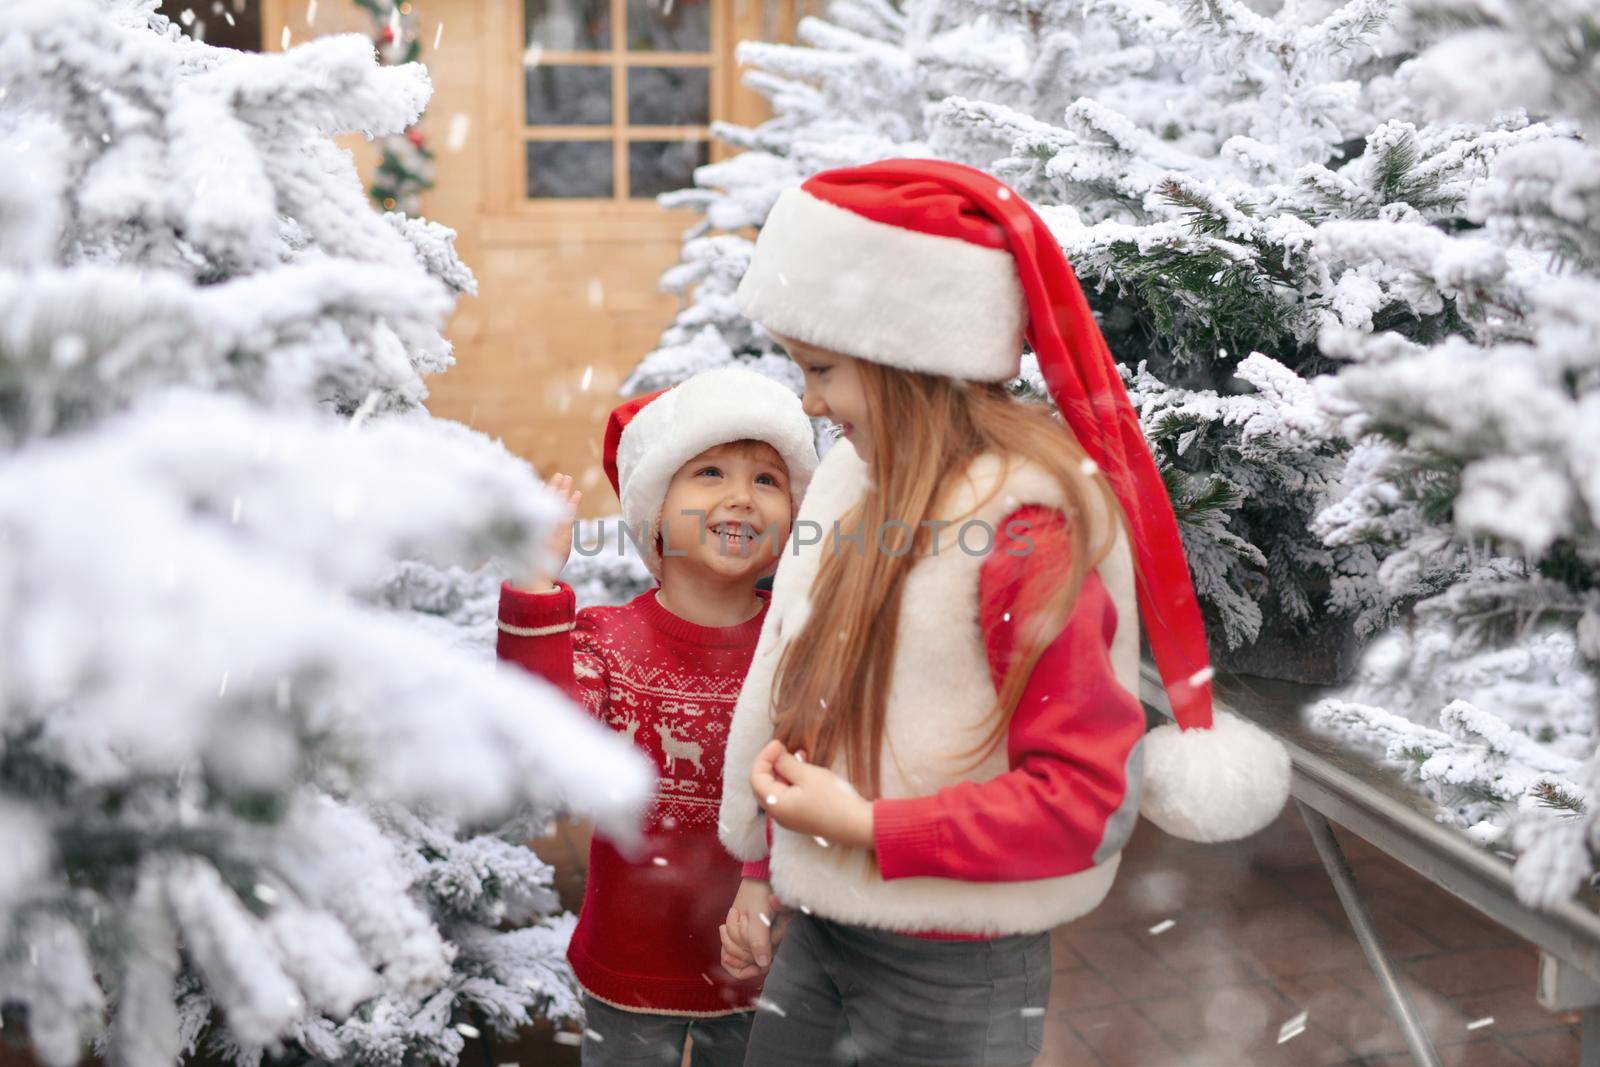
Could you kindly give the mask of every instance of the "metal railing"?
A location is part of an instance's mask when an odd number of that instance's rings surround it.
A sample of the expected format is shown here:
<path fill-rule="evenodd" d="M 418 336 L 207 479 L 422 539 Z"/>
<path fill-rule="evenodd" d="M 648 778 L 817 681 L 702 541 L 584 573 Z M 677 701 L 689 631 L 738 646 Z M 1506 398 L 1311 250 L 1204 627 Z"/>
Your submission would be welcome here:
<path fill-rule="evenodd" d="M 1513 890 L 1511 861 L 1472 842 L 1460 830 L 1434 820 L 1429 801 L 1403 782 L 1398 773 L 1305 726 L 1304 711 L 1325 692 L 1309 685 L 1233 675 L 1218 672 L 1213 684 L 1215 706 L 1261 726 L 1284 744 L 1292 760 L 1291 793 L 1416 1062 L 1433 1067 L 1439 1062 L 1359 896 L 1359 889 L 1328 823 L 1339 824 L 1541 950 L 1538 997 L 1549 1011 L 1583 1010 L 1582 1067 L 1600 1067 L 1600 895 L 1590 888 L 1550 909 L 1537 910 L 1520 903 Z M 1170 719 L 1172 713 L 1155 666 L 1146 660 L 1141 667 L 1141 701 Z"/>

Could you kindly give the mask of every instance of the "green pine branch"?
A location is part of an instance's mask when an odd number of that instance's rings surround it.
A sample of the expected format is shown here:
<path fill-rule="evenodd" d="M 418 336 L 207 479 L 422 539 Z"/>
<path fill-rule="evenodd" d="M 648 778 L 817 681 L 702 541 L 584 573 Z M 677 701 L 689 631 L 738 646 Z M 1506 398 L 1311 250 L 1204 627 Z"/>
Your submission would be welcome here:
<path fill-rule="evenodd" d="M 1532 787 L 1529 791 L 1544 807 L 1566 812 L 1572 815 L 1582 814 L 1586 809 L 1586 803 L 1582 797 L 1551 781 L 1541 780 Z"/>

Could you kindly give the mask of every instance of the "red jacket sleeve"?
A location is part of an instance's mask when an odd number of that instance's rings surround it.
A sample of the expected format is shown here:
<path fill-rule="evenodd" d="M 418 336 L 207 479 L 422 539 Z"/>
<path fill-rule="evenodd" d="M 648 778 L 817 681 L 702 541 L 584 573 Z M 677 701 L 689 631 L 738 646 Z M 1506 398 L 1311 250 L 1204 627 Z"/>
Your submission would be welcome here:
<path fill-rule="evenodd" d="M 1019 881 L 1066 875 L 1087 869 L 1122 848 L 1137 817 L 1140 762 L 1133 756 L 1147 728 L 1142 705 L 1115 677 L 1108 651 L 1118 622 L 1116 609 L 1098 576 L 1091 571 L 1065 625 L 1037 662 L 1007 730 L 1008 771 L 984 782 L 962 781 L 925 796 L 874 801 L 874 845 L 883 879 L 929 876 L 975 881 Z M 1011 513 L 980 573 L 980 617 L 993 681 L 997 690 L 1011 657 L 1027 652 L 1017 637 L 1032 608 L 1048 591 L 1050 582 L 1036 580 L 1040 574 L 1054 574 L 1071 556 L 1064 515 L 1060 510 L 1033 505 Z M 1020 522 L 1028 523 L 1020 538 L 1012 536 Z"/>
<path fill-rule="evenodd" d="M 555 684 L 596 717 L 602 717 L 606 707 L 607 671 L 590 629 L 575 611 L 575 594 L 570 586 L 557 580 L 555 591 L 535 593 L 520 589 L 507 582 L 501 583 L 496 650 L 498 660 L 513 662 Z"/>

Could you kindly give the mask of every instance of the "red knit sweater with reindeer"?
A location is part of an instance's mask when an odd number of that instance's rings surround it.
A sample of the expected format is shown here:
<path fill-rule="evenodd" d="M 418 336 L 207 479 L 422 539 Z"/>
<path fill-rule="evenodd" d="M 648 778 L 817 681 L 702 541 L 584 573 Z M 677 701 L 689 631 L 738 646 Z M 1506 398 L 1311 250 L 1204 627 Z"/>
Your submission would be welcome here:
<path fill-rule="evenodd" d="M 576 610 L 573 590 L 562 582 L 554 592 L 537 594 L 502 585 L 497 650 L 500 659 L 515 662 L 557 684 L 589 712 L 632 741 L 656 762 L 659 774 L 656 793 L 641 825 L 649 848 L 644 857 L 630 862 L 599 834 L 592 839 L 584 903 L 566 955 L 579 982 L 592 995 L 615 1006 L 636 1011 L 688 1015 L 716 1015 L 753 1010 L 763 983 L 759 977 L 736 982 L 721 966 L 719 928 L 739 888 L 742 864 L 723 849 L 717 831 L 728 727 L 766 615 L 768 592 L 757 590 L 763 606 L 752 619 L 732 627 L 701 627 L 666 610 L 651 589 L 626 605 Z"/>

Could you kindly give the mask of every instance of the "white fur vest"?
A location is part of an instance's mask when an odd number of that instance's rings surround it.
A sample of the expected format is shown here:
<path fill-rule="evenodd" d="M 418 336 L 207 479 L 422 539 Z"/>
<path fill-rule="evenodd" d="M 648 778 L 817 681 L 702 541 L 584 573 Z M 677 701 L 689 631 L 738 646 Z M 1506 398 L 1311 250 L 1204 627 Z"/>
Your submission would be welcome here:
<path fill-rule="evenodd" d="M 880 771 L 883 797 L 928 795 L 964 778 L 981 782 L 1009 770 L 1005 745 L 1000 743 L 976 769 L 958 756 L 984 736 L 995 695 L 979 619 L 979 571 L 992 541 L 981 527 L 969 530 L 966 552 L 955 541 L 964 519 L 940 531 L 938 553 L 921 556 L 906 575 Z M 1088 913 L 1107 895 L 1119 864 L 1122 834 L 1089 869 L 1064 876 L 1017 882 L 973 882 L 934 877 L 880 878 L 872 851 L 831 842 L 825 846 L 773 823 L 770 865 L 773 890 L 787 904 L 842 922 L 902 930 L 941 930 L 991 934 L 1041 931 Z M 747 780 L 755 756 L 772 736 L 771 703 L 774 670 L 786 638 L 800 632 L 809 614 L 811 588 L 832 525 L 858 500 L 867 483 L 868 469 L 848 440 L 831 447 L 815 474 L 796 521 L 811 520 L 823 531 L 822 543 L 787 548 L 775 577 L 771 605 L 730 727 L 718 831 L 729 852 L 744 860 L 758 859 L 767 852 L 765 824 Z M 1034 463 L 987 454 L 977 457 L 946 493 L 937 514 L 945 519 L 969 514 L 1000 537 L 1005 517 L 1025 503 L 1063 506 L 1058 486 Z M 1138 693 L 1139 624 L 1130 555 L 1120 531 L 1113 550 L 1097 569 L 1119 615 L 1110 657 L 1117 677 L 1130 692 Z M 1001 478 L 1004 485 L 986 504 L 973 510 Z M 1131 805 L 1137 809 L 1137 782 L 1130 780 Z M 876 550 L 869 530 L 864 550 Z M 832 769 L 844 774 L 842 754 Z"/>

